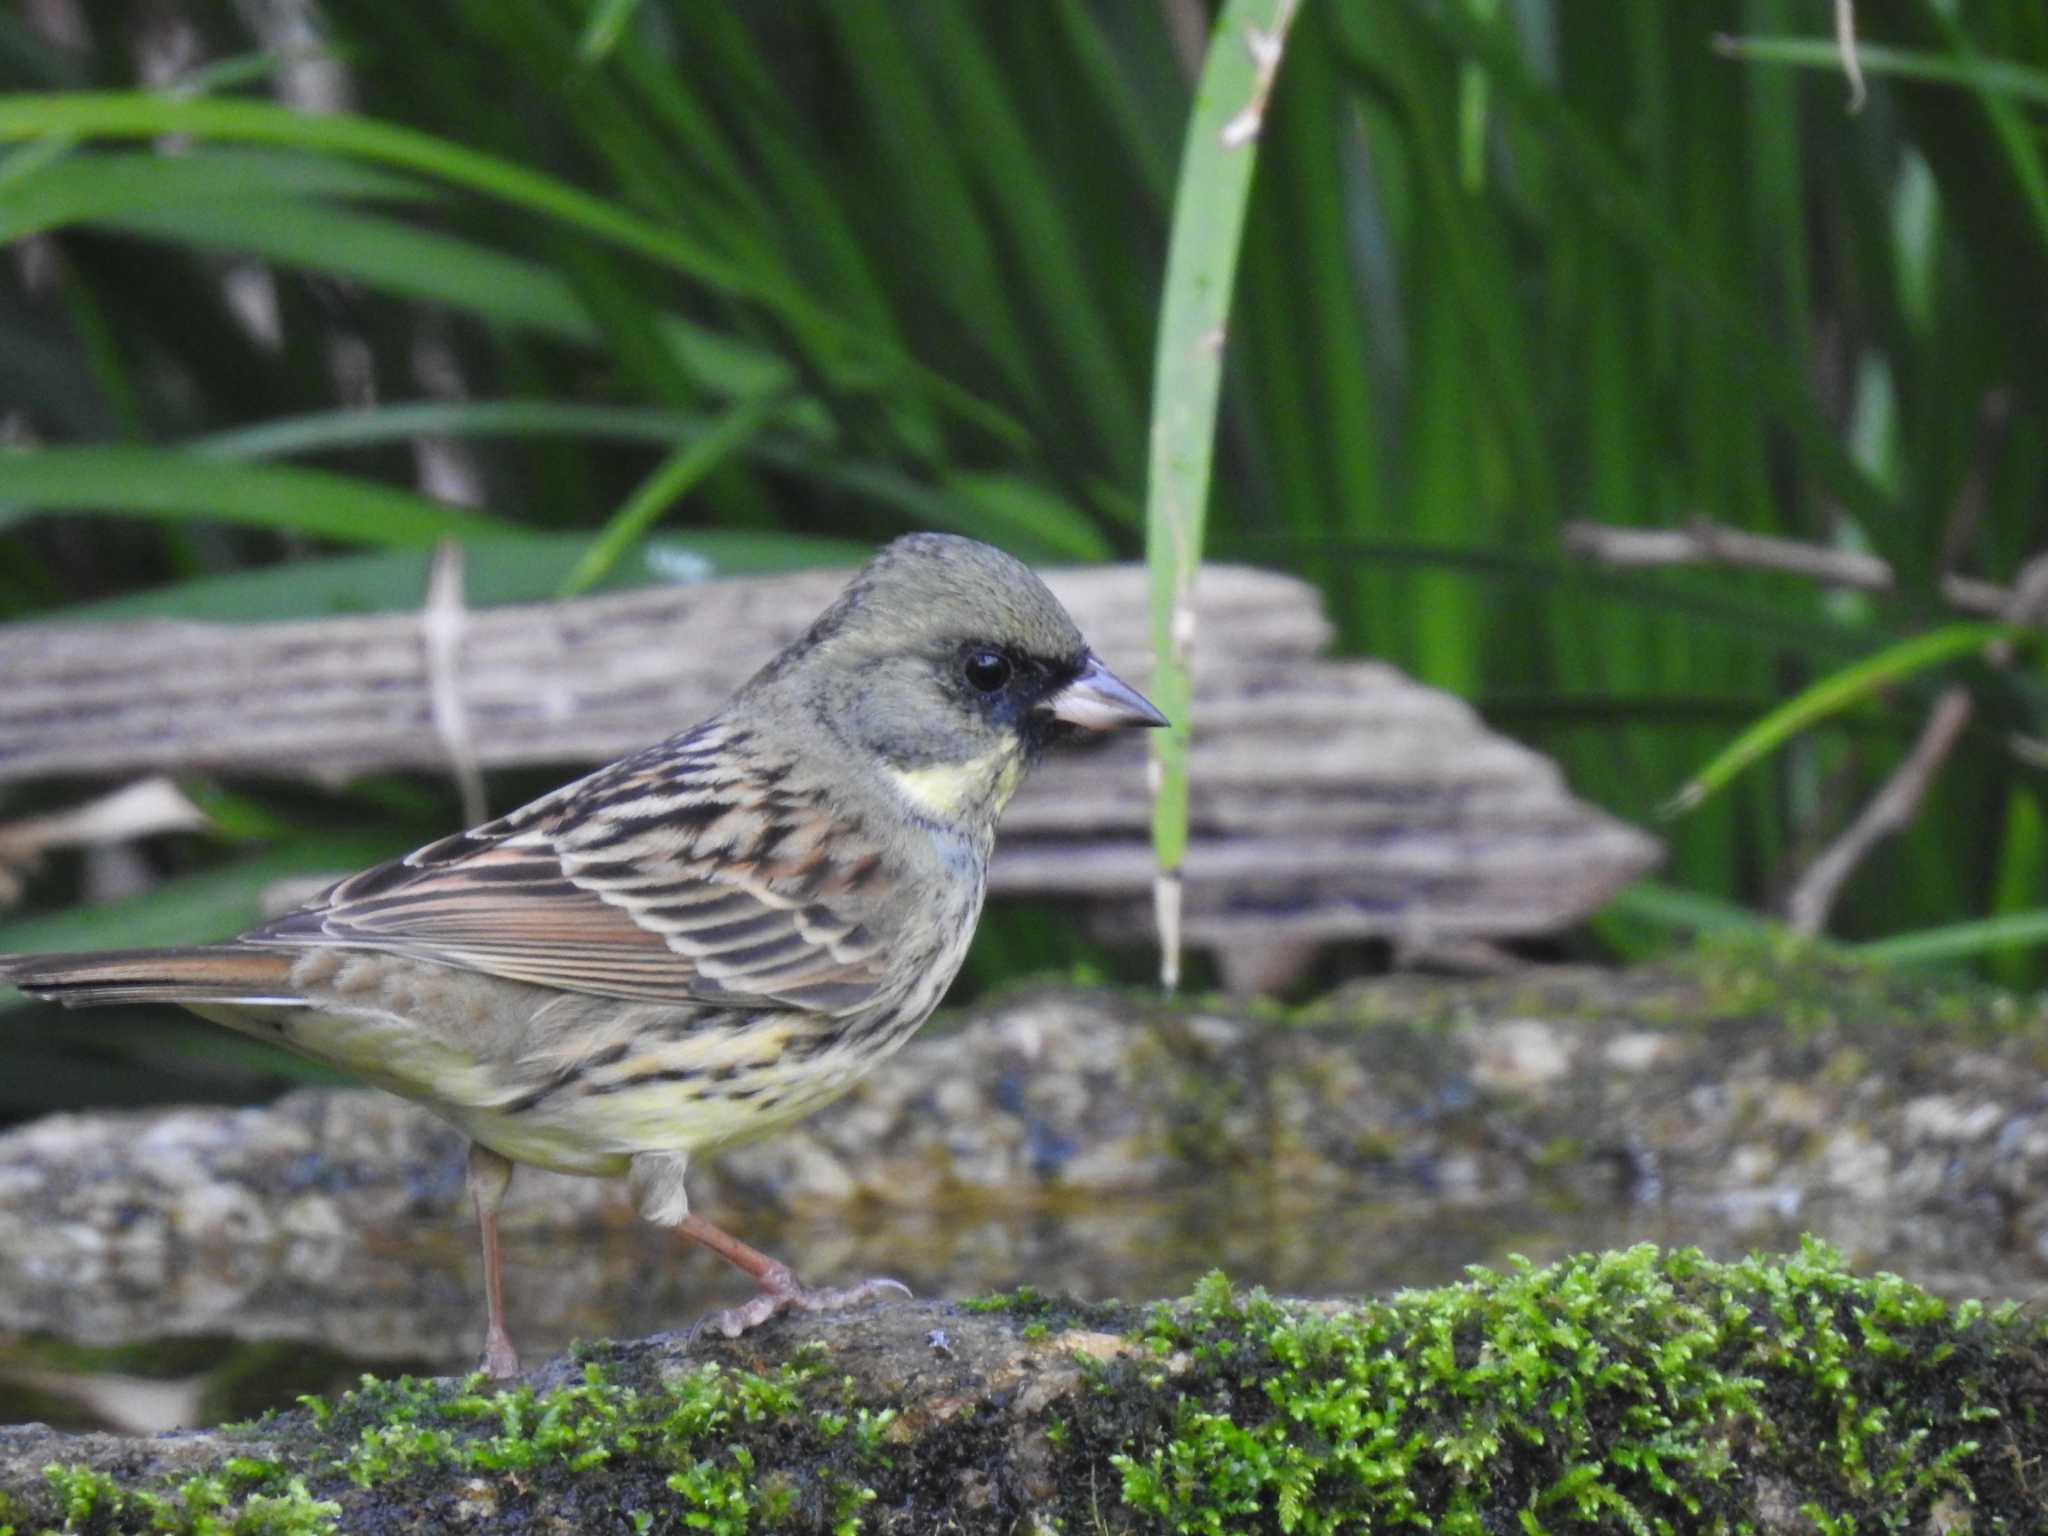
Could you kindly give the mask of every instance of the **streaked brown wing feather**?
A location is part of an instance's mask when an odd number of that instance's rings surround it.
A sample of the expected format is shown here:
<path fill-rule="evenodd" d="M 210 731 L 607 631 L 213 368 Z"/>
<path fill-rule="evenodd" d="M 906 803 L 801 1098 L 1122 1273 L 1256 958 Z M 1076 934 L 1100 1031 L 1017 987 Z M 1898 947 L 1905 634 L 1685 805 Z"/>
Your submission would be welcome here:
<path fill-rule="evenodd" d="M 597 773 L 502 819 L 344 880 L 312 904 L 249 933 L 250 942 L 374 949 L 576 992 L 641 1000 L 851 1011 L 868 1003 L 884 975 L 884 946 L 859 918 L 880 863 L 854 825 L 839 825 L 810 798 L 783 789 L 789 767 L 740 754 L 748 739 L 708 726 Z"/>

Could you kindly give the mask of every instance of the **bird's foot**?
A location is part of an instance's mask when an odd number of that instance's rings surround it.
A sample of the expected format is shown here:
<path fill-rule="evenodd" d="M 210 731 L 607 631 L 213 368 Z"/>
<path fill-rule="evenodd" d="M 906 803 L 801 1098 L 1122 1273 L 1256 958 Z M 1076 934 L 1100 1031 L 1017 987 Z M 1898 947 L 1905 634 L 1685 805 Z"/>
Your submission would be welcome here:
<path fill-rule="evenodd" d="M 503 1328 L 492 1328 L 488 1332 L 480 1368 L 494 1381 L 517 1377 L 520 1373 L 520 1362 L 516 1351 Z"/>
<path fill-rule="evenodd" d="M 691 1330 L 693 1336 L 707 1331 L 732 1339 L 788 1311 L 821 1312 L 843 1310 L 866 1305 L 889 1296 L 911 1297 L 912 1291 L 899 1281 L 882 1276 L 848 1286 L 817 1290 L 802 1284 L 786 1266 L 778 1264 L 760 1276 L 761 1290 L 747 1302 L 708 1315 Z"/>

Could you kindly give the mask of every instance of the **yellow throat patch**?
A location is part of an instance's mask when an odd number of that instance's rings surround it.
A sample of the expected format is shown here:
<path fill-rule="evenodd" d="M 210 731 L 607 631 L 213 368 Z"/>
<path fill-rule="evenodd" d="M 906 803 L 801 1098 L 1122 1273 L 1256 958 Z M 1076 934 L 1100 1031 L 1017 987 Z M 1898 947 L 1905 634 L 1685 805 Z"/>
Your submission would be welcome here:
<path fill-rule="evenodd" d="M 927 817 L 956 822 L 985 806 L 991 813 L 1002 809 L 1016 789 L 1024 772 L 1021 747 L 1007 743 L 985 754 L 962 763 L 889 771 L 889 777 L 912 806 Z"/>

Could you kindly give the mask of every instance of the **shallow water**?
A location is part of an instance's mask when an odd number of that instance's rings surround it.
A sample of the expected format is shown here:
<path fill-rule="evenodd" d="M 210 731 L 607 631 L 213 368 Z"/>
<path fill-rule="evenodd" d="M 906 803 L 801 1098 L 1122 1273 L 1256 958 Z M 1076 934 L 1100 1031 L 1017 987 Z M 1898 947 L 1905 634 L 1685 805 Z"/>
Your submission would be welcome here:
<path fill-rule="evenodd" d="M 1179 1296 L 1211 1267 L 1285 1295 L 1371 1295 L 1456 1280 L 1467 1264 L 1504 1265 L 1517 1253 L 1539 1263 L 1572 1251 L 1648 1242 L 1699 1246 L 1717 1258 L 1794 1247 L 1807 1229 L 1837 1244 L 1858 1268 L 1893 1268 L 1944 1294 L 2032 1299 L 2048 1280 L 2041 1263 L 2012 1256 L 1959 1254 L 1931 1262 L 1923 1212 L 1906 1247 L 1903 1225 L 1867 1208 L 1818 1209 L 1763 1195 L 1738 1209 L 1563 1201 L 1441 1205 L 1414 1198 L 1307 1200 L 1231 1182 L 1138 1197 L 999 1202 L 918 1213 L 890 1208 L 770 1222 L 714 1213 L 818 1283 L 889 1273 L 923 1296 L 966 1296 L 1025 1285 L 1091 1299 Z M 438 1220 L 414 1232 L 367 1234 L 361 1242 L 301 1239 L 265 1247 L 143 1253 L 36 1270 L 0 1258 L 0 1423 L 40 1419 L 70 1427 L 150 1431 L 243 1417 L 353 1385 L 360 1373 L 459 1372 L 472 1367 L 482 1328 L 479 1265 L 468 1225 Z M 710 1256 L 625 1218 L 589 1231 L 508 1234 L 507 1302 L 514 1336 L 533 1363 L 578 1339 L 674 1330 L 746 1294 L 745 1280 Z"/>

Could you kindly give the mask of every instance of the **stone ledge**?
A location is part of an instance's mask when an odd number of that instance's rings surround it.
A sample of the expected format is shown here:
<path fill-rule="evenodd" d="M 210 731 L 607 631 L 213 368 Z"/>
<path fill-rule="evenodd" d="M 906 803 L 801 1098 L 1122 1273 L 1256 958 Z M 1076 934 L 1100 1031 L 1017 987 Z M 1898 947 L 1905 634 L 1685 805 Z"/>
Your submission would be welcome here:
<path fill-rule="evenodd" d="M 1876 1219 L 1869 1245 L 1890 1261 L 1969 1274 L 2008 1260 L 2021 1278 L 2048 1274 L 2048 1027 L 2039 1002 L 1800 954 L 1712 948 L 1642 971 L 1544 970 L 1478 981 L 1402 977 L 1362 984 L 1298 1011 L 1211 1000 L 1175 1001 L 1071 986 L 1026 989 L 929 1031 L 833 1107 L 771 1139 L 729 1152 L 692 1175 L 698 1208 L 740 1224 L 861 1209 L 915 1212 L 996 1202 L 1066 1208 L 1102 1197 L 1223 1186 L 1262 1198 L 1382 1200 L 1443 1209 L 1545 1198 L 1653 1206 L 1739 1230 L 1750 1217 Z M 379 1093 L 297 1092 L 266 1108 L 61 1115 L 0 1135 L 0 1298 L 23 1292 L 4 1272 L 33 1260 L 45 1284 L 66 1284 L 67 1267 L 224 1247 L 246 1249 L 364 1233 L 459 1232 L 467 1221 L 458 1136 L 426 1113 Z M 589 1231 L 628 1220 L 618 1185 L 521 1171 L 505 1221 L 510 1232 Z"/>
<path fill-rule="evenodd" d="M 1142 1311 L 1016 1295 L 973 1306 L 910 1302 L 841 1317 L 783 1320 L 737 1343 L 655 1339 L 599 1346 L 499 1392 L 475 1379 L 386 1383 L 240 1428 L 137 1440 L 26 1427 L 0 1432 L 0 1521 L 24 1530 L 324 1531 L 1068 1531 L 1348 1529 L 1799 1531 L 1877 1528 L 1989 1533 L 2037 1529 L 2048 1348 L 2041 1325 L 1945 1303 L 1895 1277 L 1856 1278 L 1824 1249 L 1730 1265 L 1644 1247 L 1351 1306 L 1273 1302 L 1212 1277 L 1189 1300 Z"/>

